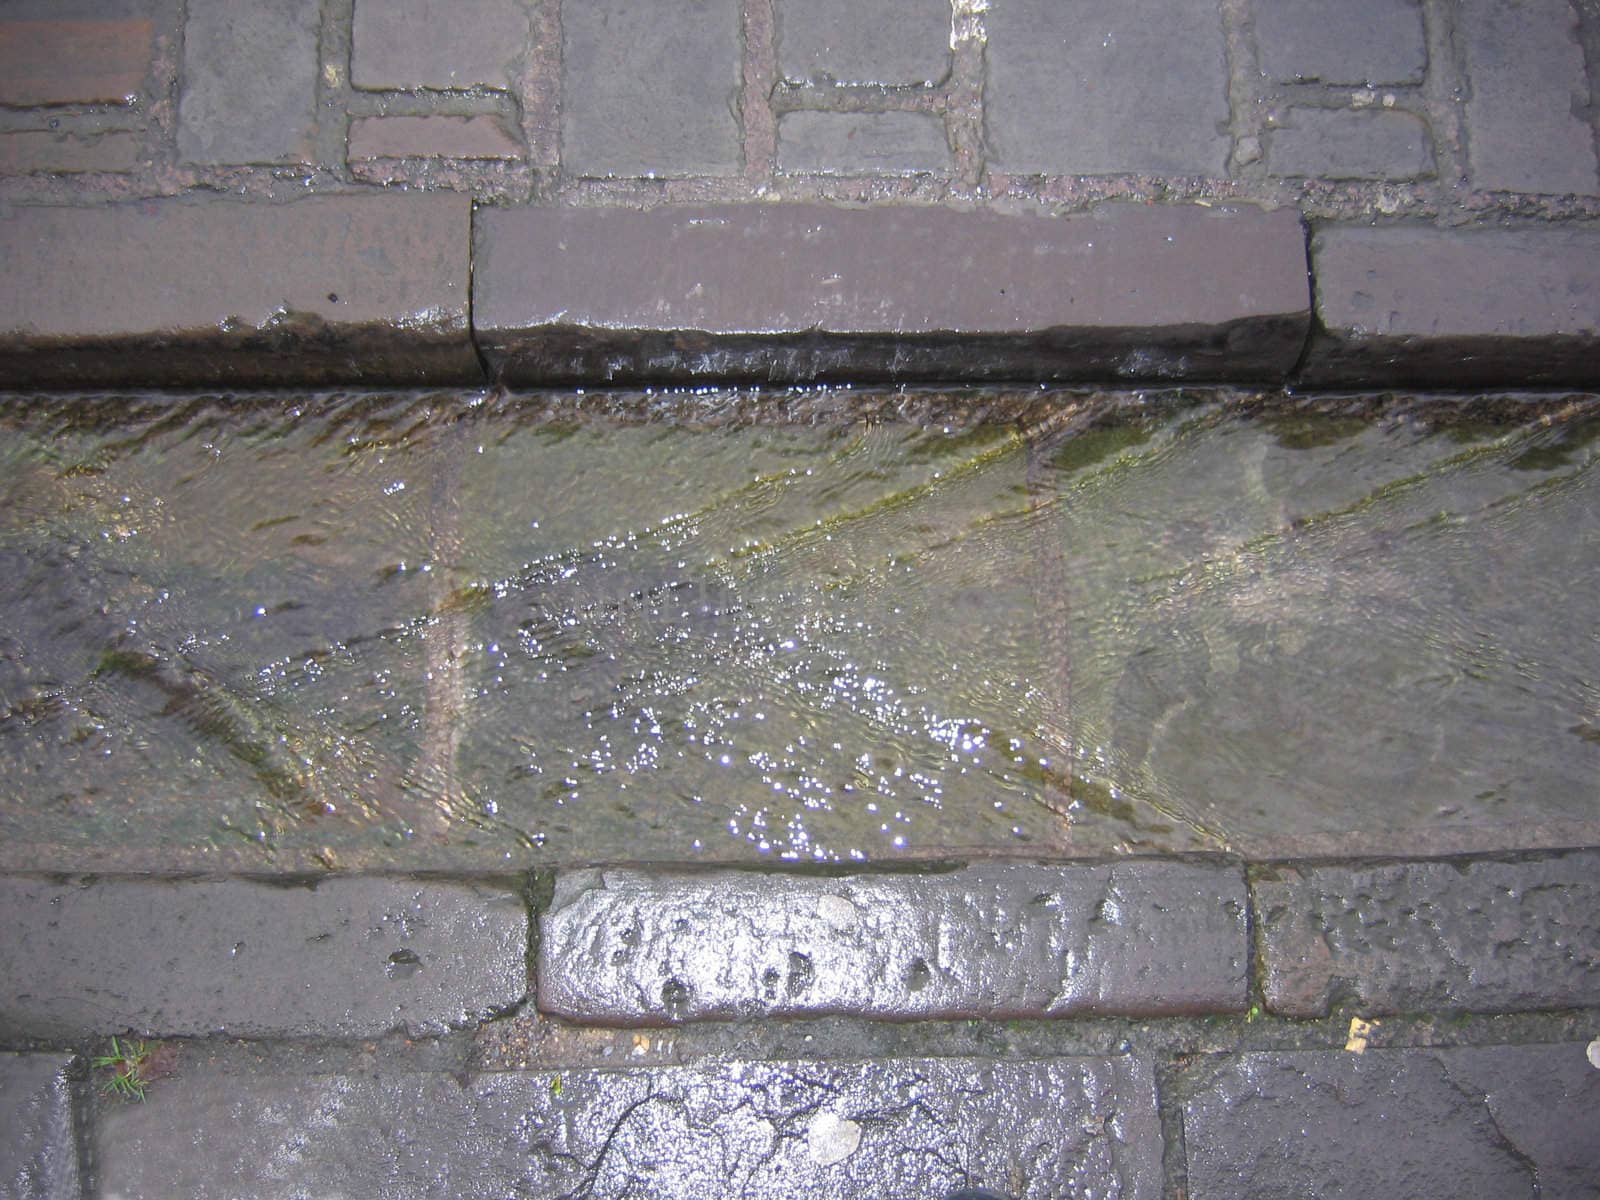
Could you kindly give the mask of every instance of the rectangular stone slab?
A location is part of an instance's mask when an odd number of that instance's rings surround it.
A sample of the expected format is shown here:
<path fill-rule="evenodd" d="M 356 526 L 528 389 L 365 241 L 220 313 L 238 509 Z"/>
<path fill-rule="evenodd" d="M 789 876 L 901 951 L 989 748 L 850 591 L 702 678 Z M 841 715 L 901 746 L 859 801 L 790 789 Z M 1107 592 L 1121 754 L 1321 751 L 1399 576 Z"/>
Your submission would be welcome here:
<path fill-rule="evenodd" d="M 1301 866 L 1265 871 L 1252 881 L 1267 1009 L 1293 1018 L 1323 1016 L 1337 1000 L 1353 1004 L 1363 1014 L 1452 1010 L 1491 1012 L 1596 1006 L 1600 998 L 1600 852 L 1589 851 L 1526 861 L 1419 862 L 1362 866 Z"/>
<path fill-rule="evenodd" d="M 1242 873 L 1236 866 L 1131 860 L 1101 865 L 986 864 L 934 875 L 863 875 L 834 879 L 724 871 L 699 874 L 615 870 L 572 873 L 559 878 L 551 908 L 542 916 L 537 976 L 540 1009 L 580 1020 L 626 1025 L 754 1016 L 843 1014 L 887 1019 L 1222 1012 L 1247 1006 L 1247 922 Z"/>
<path fill-rule="evenodd" d="M 469 382 L 480 375 L 471 341 L 468 306 L 470 199 L 463 194 L 320 196 L 290 203 L 166 200 L 92 208 L 17 205 L 0 217 L 0 377 L 8 386 L 183 385 Z"/>
<path fill-rule="evenodd" d="M 1391 386 L 1477 387 L 1558 385 L 1591 386 L 1600 381 L 1600 230 L 1575 228 L 1445 230 L 1416 224 L 1383 227 L 1327 226 L 1316 229 L 1310 248 L 1316 282 L 1317 325 L 1302 371 L 1303 384 L 1332 387 Z"/>
<path fill-rule="evenodd" d="M 94 1150 L 102 1194 L 136 1200 L 172 1197 L 428 1196 L 464 1200 L 573 1197 L 738 1197 L 754 1200 L 823 1196 L 841 1200 L 944 1196 L 968 1183 L 1002 1189 L 1019 1200 L 1072 1196 L 1155 1200 L 1162 1195 L 1162 1143 L 1149 1060 L 1129 1057 L 1025 1060 L 891 1059 L 864 1063 L 754 1062 L 609 1071 L 586 1069 L 477 1075 L 385 1073 L 304 1077 L 236 1074 L 196 1066 L 151 1087 L 143 1104 L 102 1106 Z"/>
<path fill-rule="evenodd" d="M 0 1053 L 0 1196 L 10 1200 L 69 1200 L 80 1195 L 77 1141 L 70 1086 L 66 1073 L 72 1062 L 71 1054 L 30 1053 L 26 1054 Z"/>
<path fill-rule="evenodd" d="M 248 882 L 110 880 L 65 883 L 11 875 L 0 882 L 0 1032 L 13 1037 L 75 1038 L 103 1034 L 361 1037 L 403 1028 L 416 1035 L 467 1026 L 519 1003 L 526 993 L 527 912 L 519 896 L 455 884 L 371 878 L 328 879 L 314 887 Z"/>
<path fill-rule="evenodd" d="M 1374 1049 L 1362 1054 L 1318 1051 L 1250 1054 L 1198 1062 L 1199 1088 L 1184 1099 L 1183 1118 L 1188 1194 L 1194 1200 L 1230 1200 L 1242 1196 L 1311 1196 L 1333 1198 L 1407 1197 L 1411 1200 L 1458 1200 L 1463 1196 L 1577 1198 L 1592 1196 L 1600 1171 L 1600 1147 L 1595 1114 L 1600 1111 L 1600 1073 L 1586 1059 L 1583 1043 L 1437 1049 Z"/>
<path fill-rule="evenodd" d="M 513 383 L 986 379 L 1280 379 L 1291 369 L 1304 343 L 1310 306 L 1302 226 L 1294 210 L 1108 204 L 1091 213 L 1057 217 L 905 207 L 856 210 L 805 205 L 755 204 L 634 210 L 530 207 L 482 209 L 475 220 L 474 322 L 491 369 Z"/>

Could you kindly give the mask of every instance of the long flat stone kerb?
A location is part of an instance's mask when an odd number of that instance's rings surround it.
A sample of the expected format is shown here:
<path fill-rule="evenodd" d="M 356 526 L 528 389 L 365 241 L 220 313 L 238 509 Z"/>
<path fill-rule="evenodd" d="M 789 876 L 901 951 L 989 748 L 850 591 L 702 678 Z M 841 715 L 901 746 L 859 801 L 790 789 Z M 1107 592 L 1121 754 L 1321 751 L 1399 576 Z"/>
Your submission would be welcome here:
<path fill-rule="evenodd" d="M 543 1010 L 577 1019 L 626 1025 L 773 1014 L 843 1014 L 887 1019 L 1032 1016 L 1095 1013 L 1145 1015 L 1243 1010 L 1247 1003 L 1248 943 L 1243 873 L 1232 866 L 1150 861 L 1099 865 L 984 864 L 938 875 L 863 875 L 838 879 L 728 872 L 699 874 L 590 871 L 563 876 L 541 924 L 537 1000 Z"/>
<path fill-rule="evenodd" d="M 402 1028 L 419 1035 L 466 1026 L 519 1003 L 526 995 L 528 912 L 515 894 L 462 885 L 354 877 L 326 880 L 314 887 L 246 882 L 109 880 L 67 884 L 11 875 L 0 881 L 0 1031 L 13 1036 L 67 1038 L 128 1032 L 165 1036 L 371 1036 Z"/>
<path fill-rule="evenodd" d="M 474 328 L 490 368 L 510 383 L 992 379 L 1282 379 L 1294 365 L 1309 329 L 1310 299 L 1303 228 L 1294 209 L 1109 204 L 1089 213 L 1058 217 L 920 207 L 842 208 L 790 203 L 648 209 L 525 207 L 480 210 L 474 221 Z"/>
<path fill-rule="evenodd" d="M 456 194 L 318 196 L 286 203 L 170 199 L 87 208 L 18 205 L 0 217 L 0 386 L 262 385 L 468 383 L 481 379 L 469 321 L 470 199 Z"/>

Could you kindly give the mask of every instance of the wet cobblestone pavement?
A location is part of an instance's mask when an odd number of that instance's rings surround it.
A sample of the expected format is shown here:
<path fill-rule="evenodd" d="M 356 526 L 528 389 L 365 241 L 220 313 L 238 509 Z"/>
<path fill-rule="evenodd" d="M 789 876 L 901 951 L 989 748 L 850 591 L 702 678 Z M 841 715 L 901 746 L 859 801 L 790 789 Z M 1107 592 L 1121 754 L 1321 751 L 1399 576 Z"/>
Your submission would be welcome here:
<path fill-rule="evenodd" d="M 1585 0 L 10 0 L 0 4 L 0 1200 L 281 1197 L 937 1200 L 963 1184 L 1031 1200 L 1276 1200 L 1287 1197 L 1591 1200 L 1600 1194 L 1600 689 L 1594 395 L 1600 383 L 1600 3 Z"/>

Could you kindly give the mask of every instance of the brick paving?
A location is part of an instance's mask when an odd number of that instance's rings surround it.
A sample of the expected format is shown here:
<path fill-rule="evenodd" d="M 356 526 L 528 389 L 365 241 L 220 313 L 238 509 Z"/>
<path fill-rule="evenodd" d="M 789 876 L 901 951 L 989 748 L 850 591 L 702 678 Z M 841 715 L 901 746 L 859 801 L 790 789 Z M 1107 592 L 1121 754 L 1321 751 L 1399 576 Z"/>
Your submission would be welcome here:
<path fill-rule="evenodd" d="M 1135 320 L 1122 333 L 1146 351 L 1135 358 L 1074 337 L 1084 322 L 1072 288 L 1042 292 L 1030 318 L 1035 346 L 1066 330 L 1060 352 L 1021 363 L 953 305 L 928 317 L 966 349 L 936 360 L 899 359 L 866 341 L 797 359 L 784 345 L 820 326 L 765 264 L 742 273 L 757 286 L 752 357 L 786 360 L 782 378 L 1272 379 L 1321 386 L 1592 385 L 1600 304 L 1589 264 L 1600 216 L 1594 57 L 1600 14 L 1572 0 L 1542 0 L 1510 10 L 1490 0 L 1364 0 L 1358 7 L 1234 0 L 1103 0 L 845 4 L 824 0 L 681 0 L 645 11 L 617 0 L 567 6 L 510 0 L 221 0 L 187 11 L 170 0 L 55 5 L 19 0 L 0 14 L 0 253 L 26 256 L 38 213 L 178 198 L 201 209 L 274 211 L 294 197 L 390 194 L 397 211 L 449 191 L 472 197 L 471 223 L 517 223 L 514 216 L 711 204 L 753 207 L 745 221 L 759 240 L 771 202 L 902 208 L 954 219 L 950 238 L 977 244 L 989 211 L 1056 222 L 1113 201 L 1232 214 L 1293 213 L 1316 245 L 1310 287 L 1327 331 L 1299 373 L 1298 352 L 1259 362 L 1250 338 L 1223 337 L 1204 355 L 1165 323 Z M 692 307 L 648 328 L 574 323 L 566 335 L 642 361 L 618 376 L 596 359 L 507 376 L 519 385 L 630 377 L 707 382 L 770 376 L 739 357 L 662 348 L 698 342 Z M 1177 260 L 1136 255 L 1094 266 L 1148 297 L 1185 295 L 1184 272 L 1274 276 L 1278 226 L 1263 221 L 1260 241 L 1213 251 L 1202 238 Z M 280 295 L 268 271 L 253 304 L 236 304 L 249 369 L 181 354 L 128 380 L 178 385 L 290 378 L 263 366 L 260 344 L 281 342 Z M 370 382 L 378 327 L 414 330 L 404 315 L 382 312 L 359 328 L 317 327 L 322 364 L 303 381 Z M 479 238 L 472 270 L 555 292 L 580 285 L 550 253 Z M 0 341 L 33 365 L 6 371 L 12 384 L 88 384 L 94 372 L 38 365 L 65 350 L 19 312 L 5 312 Z M 318 257 L 359 257 L 400 283 L 424 240 L 409 217 L 392 217 L 377 247 L 320 248 Z M 1352 287 L 1341 258 L 1369 235 L 1427 246 L 1428 254 Z M 955 297 L 966 265 L 942 251 L 886 244 L 885 257 L 919 265 L 930 296 Z M 482 382 L 476 355 L 402 365 L 391 341 L 385 350 L 395 381 Z M 231 277 L 250 287 L 258 271 L 174 261 L 164 274 L 198 296 Z M 659 296 L 655 261 L 618 274 L 623 311 L 646 310 Z M 100 248 L 47 274 L 48 286 L 79 295 Z M 303 245 L 293 218 L 261 245 L 264 260 L 291 259 Z M 866 281 L 859 303 L 899 307 L 888 273 Z M 1032 234 L 1020 223 L 995 269 L 1015 270 Z M 808 248 L 770 241 L 741 250 L 807 261 Z M 1492 296 L 1495 322 L 1461 315 L 1473 296 Z M 1386 274 L 1431 289 L 1387 296 Z M 702 282 L 719 291 L 744 256 Z M 133 319 L 119 333 L 136 340 L 153 330 Z"/>
<path fill-rule="evenodd" d="M 1303 0 L 675 0 L 643 8 L 620 0 L 16 0 L 0 9 L 0 386 L 433 383 L 880 379 L 1258 380 L 1307 386 L 1592 387 L 1600 376 L 1600 12 L 1587 0 L 1353 0 L 1340 6 Z M 1600 1189 L 1600 972 L 1593 853 L 1351 862 L 1349 844 L 1318 860 L 927 865 L 921 874 L 695 876 L 664 868 L 490 879 L 0 878 L 0 1197 L 327 1195 L 937 1195 L 968 1182 L 1020 1196 L 1590 1196 Z M 133 1036 L 150 1057 L 143 1103 L 106 1096 L 108 1035 Z"/>

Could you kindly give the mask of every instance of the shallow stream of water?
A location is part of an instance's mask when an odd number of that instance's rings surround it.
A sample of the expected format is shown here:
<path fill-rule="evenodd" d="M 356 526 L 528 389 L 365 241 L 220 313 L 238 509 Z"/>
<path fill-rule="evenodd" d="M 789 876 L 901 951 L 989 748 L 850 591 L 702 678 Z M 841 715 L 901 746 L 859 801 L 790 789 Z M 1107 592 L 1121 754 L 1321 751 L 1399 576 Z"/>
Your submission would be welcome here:
<path fill-rule="evenodd" d="M 16 866 L 442 866 L 633 860 L 844 862 L 996 851 L 1026 855 L 1220 849 L 1250 853 L 1548 843 L 1600 817 L 1600 470 L 1600 408 L 1578 401 L 1303 400 L 1220 392 L 1098 396 L 1089 393 L 837 394 L 789 396 L 140 398 L 7 401 L 0 415 L 0 860 Z"/>

